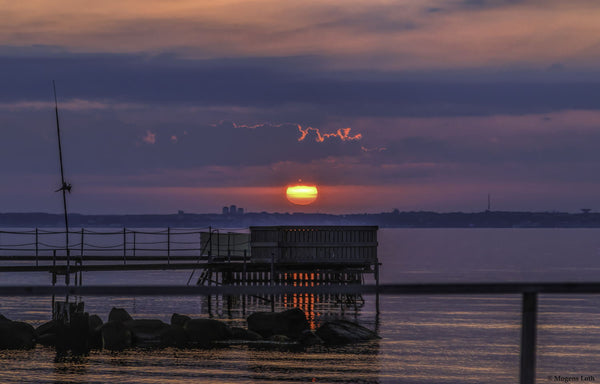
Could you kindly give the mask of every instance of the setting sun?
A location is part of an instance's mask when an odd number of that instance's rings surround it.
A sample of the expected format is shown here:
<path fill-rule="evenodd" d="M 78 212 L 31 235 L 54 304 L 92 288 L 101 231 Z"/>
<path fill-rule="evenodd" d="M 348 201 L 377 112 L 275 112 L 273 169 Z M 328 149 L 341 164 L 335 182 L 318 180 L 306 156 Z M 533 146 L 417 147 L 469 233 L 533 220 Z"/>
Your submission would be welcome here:
<path fill-rule="evenodd" d="M 286 194 L 287 199 L 292 203 L 298 205 L 308 205 L 312 203 L 317 199 L 318 195 L 318 191 L 316 186 L 312 185 L 296 185 L 287 187 Z"/>

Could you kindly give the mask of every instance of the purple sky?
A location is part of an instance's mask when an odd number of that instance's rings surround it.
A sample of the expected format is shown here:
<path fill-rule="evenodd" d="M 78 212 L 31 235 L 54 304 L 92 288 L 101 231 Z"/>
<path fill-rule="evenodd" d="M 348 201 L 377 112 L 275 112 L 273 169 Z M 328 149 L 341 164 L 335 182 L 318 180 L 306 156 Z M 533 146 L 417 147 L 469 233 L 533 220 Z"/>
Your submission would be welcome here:
<path fill-rule="evenodd" d="M 105 214 L 126 213 L 220 212 L 223 205 L 235 204 L 253 212 L 290 211 L 340 213 L 425 210 L 471 212 L 485 210 L 489 192 L 494 210 L 578 211 L 582 208 L 600 209 L 600 22 L 600 2 L 589 0 L 548 0 L 302 1 L 107 1 L 92 3 L 75 0 L 43 3 L 13 2 L 3 5 L 0 28 L 0 212 L 35 211 L 60 212 L 59 171 L 51 81 L 57 81 L 66 177 L 74 186 L 69 202 L 71 212 Z M 298 180 L 318 184 L 321 195 L 314 205 L 296 208 L 284 199 L 285 186 Z"/>

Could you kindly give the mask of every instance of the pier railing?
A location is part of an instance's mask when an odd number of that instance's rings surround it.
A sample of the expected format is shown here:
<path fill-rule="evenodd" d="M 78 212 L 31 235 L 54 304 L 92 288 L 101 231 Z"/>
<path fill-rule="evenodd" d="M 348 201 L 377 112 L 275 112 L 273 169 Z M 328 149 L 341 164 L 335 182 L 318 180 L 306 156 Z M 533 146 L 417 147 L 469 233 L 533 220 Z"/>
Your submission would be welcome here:
<path fill-rule="evenodd" d="M 67 248 L 65 241 L 66 231 L 36 228 L 31 230 L 0 231 L 0 260 L 34 261 L 36 266 L 45 261 L 62 261 L 70 257 L 74 262 L 95 261 L 121 261 L 125 264 L 129 261 L 149 261 L 161 259 L 167 262 L 176 261 L 221 258 L 243 258 L 250 248 L 247 230 L 217 229 L 209 227 L 194 230 L 175 228 L 157 229 L 119 229 L 99 230 L 83 229 L 68 231 L 70 243 Z"/>

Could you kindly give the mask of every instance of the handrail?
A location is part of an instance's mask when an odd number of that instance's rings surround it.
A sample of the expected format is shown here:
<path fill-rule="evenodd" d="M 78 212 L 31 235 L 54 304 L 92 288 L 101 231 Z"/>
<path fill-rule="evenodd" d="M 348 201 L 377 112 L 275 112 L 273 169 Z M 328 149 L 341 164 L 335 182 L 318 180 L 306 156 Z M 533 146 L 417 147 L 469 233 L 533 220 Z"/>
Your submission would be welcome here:
<path fill-rule="evenodd" d="M 246 295 L 303 293 L 314 294 L 340 293 L 347 294 L 418 295 L 473 295 L 522 294 L 522 315 L 520 361 L 520 384 L 535 384 L 536 345 L 538 294 L 600 294 L 600 283 L 594 282 L 530 283 L 524 282 L 521 283 L 450 283 L 359 285 L 295 286 L 236 286 L 232 285 L 168 286 L 32 286 L 0 286 L 0 296 L 36 296 L 54 294 L 66 294 L 82 296 L 122 296 L 125 287 L 129 295 L 193 296 L 204 295 Z"/>
<path fill-rule="evenodd" d="M 208 251 L 211 255 L 218 257 L 243 253 L 243 248 L 249 248 L 249 240 L 241 241 L 237 238 L 228 240 L 226 244 L 219 244 L 220 239 L 213 241 L 212 233 L 233 234 L 245 232 L 228 230 L 221 232 L 217 229 L 209 227 L 196 229 L 182 228 L 170 228 L 154 230 L 133 230 L 128 228 L 103 230 L 77 229 L 62 230 L 46 229 L 39 229 L 18 231 L 14 230 L 0 230 L 0 257 L 8 255 L 27 255 L 32 254 L 39 255 L 47 252 L 72 253 L 78 253 L 83 260 L 88 255 L 106 252 L 121 253 L 126 264 L 128 255 L 151 254 L 155 255 L 164 253 L 168 260 L 171 256 L 184 255 L 202 255 Z M 77 242 L 70 242 L 67 249 L 64 243 L 64 239 L 67 233 L 71 235 L 76 235 Z M 202 233 L 211 233 L 207 245 L 197 240 Z"/>

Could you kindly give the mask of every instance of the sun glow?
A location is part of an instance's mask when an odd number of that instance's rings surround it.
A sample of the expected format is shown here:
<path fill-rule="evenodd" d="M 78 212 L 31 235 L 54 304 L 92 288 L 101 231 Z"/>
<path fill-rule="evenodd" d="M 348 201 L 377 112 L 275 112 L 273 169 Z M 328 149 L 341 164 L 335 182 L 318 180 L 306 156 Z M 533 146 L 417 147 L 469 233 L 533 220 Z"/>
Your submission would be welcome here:
<path fill-rule="evenodd" d="M 292 186 L 288 186 L 286 192 L 286 196 L 289 201 L 294 204 L 299 205 L 308 205 L 312 203 L 317 199 L 318 195 L 318 191 L 316 186 L 312 185 L 296 185 Z"/>

